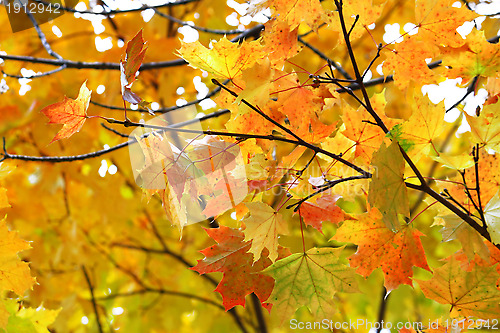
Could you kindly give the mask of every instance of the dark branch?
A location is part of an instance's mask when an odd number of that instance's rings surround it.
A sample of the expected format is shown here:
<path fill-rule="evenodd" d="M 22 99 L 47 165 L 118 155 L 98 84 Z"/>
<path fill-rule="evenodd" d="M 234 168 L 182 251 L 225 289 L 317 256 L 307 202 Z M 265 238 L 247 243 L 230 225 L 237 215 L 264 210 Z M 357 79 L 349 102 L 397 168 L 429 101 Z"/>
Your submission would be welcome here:
<path fill-rule="evenodd" d="M 187 106 L 199 104 L 202 101 L 212 97 L 219 92 L 221 88 L 217 86 L 205 96 L 202 98 L 194 100 L 183 105 L 178 106 L 174 106 L 163 108 L 153 111 L 155 113 L 166 113 L 180 109 Z M 89 102 L 97 106 L 113 110 L 123 111 L 124 107 L 106 105 L 92 100 Z M 127 111 L 146 112 L 150 112 L 147 110 L 135 110 L 130 108 L 126 108 Z M 230 80 L 226 80 L 223 84 L 227 84 Z"/>
<path fill-rule="evenodd" d="M 449 108 L 445 111 L 446 113 L 457 107 L 459 105 L 472 93 L 475 91 L 475 88 L 479 78 L 479 76 L 475 76 L 467 88 L 467 90 L 463 97 L 461 98 Z"/>
<path fill-rule="evenodd" d="M 324 185 L 320 187 L 317 191 L 309 195 L 293 204 L 287 206 L 286 208 L 289 209 L 295 206 L 297 206 L 294 210 L 294 212 L 296 212 L 304 202 L 315 196 L 332 188 L 336 185 L 347 181 L 371 178 L 371 174 L 363 174 L 361 175 L 353 176 L 342 178 L 337 180 L 329 181 Z"/>
<path fill-rule="evenodd" d="M 318 49 L 307 42 L 300 36 L 298 36 L 298 41 L 308 48 L 313 52 L 326 61 L 337 70 L 341 73 L 343 77 L 349 80 L 352 80 L 352 77 L 338 64 L 328 57 L 322 52 Z"/>
<path fill-rule="evenodd" d="M 176 1 L 154 6 L 144 5 L 138 8 L 133 9 L 121 10 L 111 10 L 104 12 L 95 12 L 91 10 L 87 10 L 81 11 L 69 7 L 61 6 L 60 9 L 67 12 L 85 14 L 89 14 L 105 16 L 109 16 L 119 14 L 123 14 L 127 13 L 143 11 L 149 9 L 178 6 L 200 1 L 198 0 L 180 0 Z M 41 0 L 32 0 L 34 1 L 48 6 L 51 3 Z"/>
<path fill-rule="evenodd" d="M 143 289 L 135 290 L 130 292 L 110 294 L 110 295 L 98 297 L 97 300 L 102 301 L 109 300 L 121 297 L 128 297 L 150 293 L 155 293 L 165 295 L 175 296 L 187 298 L 196 300 L 212 305 L 220 309 L 224 310 L 224 307 L 218 303 L 212 300 L 204 298 L 194 294 L 187 293 L 159 288 L 145 288 Z"/>
<path fill-rule="evenodd" d="M 179 19 L 164 13 L 155 8 L 154 9 L 155 13 L 159 15 L 161 17 L 165 18 L 182 26 L 188 26 L 198 31 L 208 33 L 224 35 L 231 35 L 244 33 L 247 30 L 241 30 L 237 29 L 229 30 L 211 29 L 197 26 L 189 22 L 183 21 Z"/>
<path fill-rule="evenodd" d="M 94 288 L 91 283 L 90 278 L 86 269 L 84 265 L 82 265 L 81 268 L 83 272 L 91 295 L 91 300 L 96 318 L 96 320 L 98 328 L 99 333 L 103 333 L 103 330 L 100 321 L 99 313 L 94 292 Z"/>
<path fill-rule="evenodd" d="M 255 293 L 253 293 L 249 296 L 251 296 L 251 301 L 257 318 L 259 330 L 260 333 L 266 333 L 268 332 L 266 323 L 265 319 L 263 315 L 262 307 L 261 303 L 259 299 Z"/>

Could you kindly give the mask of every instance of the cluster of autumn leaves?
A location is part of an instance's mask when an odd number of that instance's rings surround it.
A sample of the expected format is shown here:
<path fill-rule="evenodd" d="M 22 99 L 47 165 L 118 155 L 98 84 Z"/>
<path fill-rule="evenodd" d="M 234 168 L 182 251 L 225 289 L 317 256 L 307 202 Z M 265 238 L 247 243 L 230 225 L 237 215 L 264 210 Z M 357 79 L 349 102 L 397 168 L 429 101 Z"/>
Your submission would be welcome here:
<path fill-rule="evenodd" d="M 462 77 L 464 85 L 477 76 L 495 86 L 498 69 L 498 46 L 487 41 L 482 32 L 476 30 L 463 39 L 455 29 L 479 16 L 463 6 L 457 8 L 444 1 L 416 1 L 414 31 L 391 50 L 382 49 L 385 58 L 382 69 L 386 75 L 392 74 L 396 86 L 410 97 L 412 106 L 407 117 L 390 117 L 384 92 L 371 94 L 370 105 L 391 132 L 387 133 L 374 124 L 365 104 L 356 109 L 340 95 L 341 89 L 332 83 L 315 86 L 299 80 L 296 72 L 282 72 L 283 62 L 298 52 L 296 40 L 286 38 L 296 33 L 298 24 L 304 22 L 314 30 L 327 21 L 331 30 L 344 34 L 337 13 L 324 10 L 318 3 L 300 2 L 294 7 L 288 2 L 272 1 L 265 3 L 281 14 L 267 23 L 262 39 L 237 45 L 223 38 L 207 48 L 197 42 L 182 45 L 179 54 L 192 66 L 205 71 L 216 78 L 230 80 L 232 92 L 222 91 L 216 100 L 219 107 L 231 110 L 231 118 L 225 123 L 228 132 L 270 135 L 278 133 L 289 139 L 295 139 L 283 126 L 305 141 L 316 144 L 328 151 L 342 154 L 342 158 L 361 166 L 370 166 L 376 171 L 370 180 L 356 180 L 367 194 L 368 212 L 360 214 L 346 214 L 334 203 L 339 195 L 348 200 L 361 193 L 349 187 L 336 187 L 305 202 L 298 210 L 300 221 L 321 231 L 321 222 L 330 221 L 339 225 L 333 240 L 357 245 L 357 252 L 349 258 L 349 266 L 340 261 L 342 248 L 315 248 L 288 255 L 278 243 L 279 234 L 284 234 L 289 223 L 282 218 L 283 200 L 274 208 L 263 202 L 249 202 L 237 209 L 244 231 L 222 227 L 207 232 L 218 244 L 201 252 L 206 256 L 194 269 L 201 273 L 219 271 L 225 274 L 216 291 L 221 292 L 226 309 L 244 303 L 243 296 L 254 291 L 266 308 L 271 302 L 282 322 L 290 318 L 300 306 L 307 306 L 316 318 L 329 318 L 335 310 L 332 302 L 335 292 L 357 292 L 356 273 L 366 277 L 379 267 L 384 273 L 385 287 L 389 292 L 402 284 L 412 285 L 413 267 L 419 267 L 431 272 L 421 241 L 422 234 L 412 223 L 417 216 L 411 216 L 405 180 L 413 173 L 406 170 L 400 146 L 414 163 L 427 157 L 452 170 L 465 170 L 466 186 L 474 187 L 473 175 L 479 173 L 483 183 L 480 187 L 488 230 L 494 243 L 499 244 L 497 219 L 498 183 L 487 180 L 489 172 L 485 164 L 498 158 L 485 152 L 498 151 L 499 132 L 497 99 L 490 100 L 477 118 L 464 113 L 471 127 L 470 150 L 477 144 L 482 150 L 479 171 L 474 171 L 472 155 L 453 155 L 436 148 L 436 140 L 446 129 L 444 103 L 433 104 L 414 87 L 440 82 L 444 78 Z M 447 259 L 444 265 L 433 270 L 433 279 L 418 282 L 426 297 L 451 306 L 454 315 L 494 318 L 500 314 L 497 264 L 498 249 L 480 236 L 462 220 L 440 207 L 437 221 L 444 226 L 445 241 L 457 238 L 462 242 L 464 250 Z M 353 176 L 357 173 L 340 162 L 318 154 L 326 168 L 307 177 L 291 177 L 291 185 L 284 186 L 294 199 L 301 199 L 329 181 Z M 349 36 L 354 43 L 381 14 L 381 7 L 367 2 L 343 1 L 343 13 L 348 29 L 355 24 Z M 261 190 L 277 184 L 283 175 L 279 170 L 300 169 L 298 161 L 306 149 L 300 145 L 276 167 L 267 166 L 268 177 L 248 180 L 263 182 Z M 241 146 L 249 161 L 259 160 L 264 154 L 270 161 L 273 143 L 250 139 Z M 470 207 L 472 201 L 463 191 L 463 181 L 456 179 L 453 183 L 439 182 L 439 188 L 448 190 L 461 205 Z M 244 277 L 247 282 L 265 276 L 274 277 L 274 285 L 245 283 L 246 290 L 230 289 L 227 282 L 236 271 L 240 272 L 231 278 L 235 286 Z M 338 103 L 342 108 L 339 122 L 328 122 L 321 118 Z M 437 74 L 428 67 L 428 58 L 441 60 L 443 69 Z M 243 100 L 256 107 L 273 121 L 250 109 Z M 340 37 L 340 47 L 347 47 Z"/>
<path fill-rule="evenodd" d="M 220 272 L 224 274 L 215 291 L 220 292 L 225 310 L 245 304 L 245 297 L 253 292 L 264 307 L 284 321 L 290 319 L 298 308 L 307 305 L 316 319 L 330 318 L 336 312 L 335 293 L 358 293 L 359 276 L 367 277 L 379 267 L 383 272 L 386 291 L 392 291 L 402 284 L 413 285 L 413 266 L 433 273 L 431 280 L 417 280 L 425 297 L 450 306 L 453 316 L 495 318 L 500 315 L 500 292 L 498 288 L 500 251 L 494 244 L 500 244 L 500 209 L 498 163 L 500 136 L 498 57 L 499 46 L 488 42 L 481 31 L 474 30 L 464 39 L 455 31 L 459 26 L 479 16 L 463 6 L 457 9 L 444 0 L 417 0 L 414 15 L 415 33 L 405 35 L 403 42 L 390 46 L 379 47 L 385 76 L 392 75 L 400 95 L 407 97 L 411 108 L 395 114 L 390 110 L 387 91 L 370 91 L 369 104 L 390 131 L 386 133 L 374 123 L 365 100 L 360 103 L 342 87 L 355 82 L 332 80 L 317 85 L 284 66 L 302 50 L 297 43 L 300 25 L 307 25 L 315 32 L 326 23 L 329 33 L 340 35 L 336 48 L 345 48 L 366 34 L 383 12 L 383 5 L 373 5 L 371 1 L 342 1 L 342 21 L 335 9 L 323 7 L 319 1 L 290 1 L 270 0 L 260 6 L 270 6 L 275 14 L 258 40 L 234 43 L 223 37 L 207 48 L 198 42 L 184 43 L 177 53 L 192 66 L 207 72 L 211 78 L 227 80 L 227 90 L 223 89 L 215 99 L 218 107 L 229 109 L 231 114 L 225 125 L 226 132 L 254 135 L 243 140 L 235 135 L 222 135 L 212 140 L 239 145 L 244 158 L 249 195 L 234 209 L 241 228 L 232 228 L 222 225 L 206 232 L 217 243 L 201 251 L 205 258 L 191 268 L 201 274 Z M 410 211 L 407 182 L 416 184 L 416 175 L 407 166 L 402 152 L 413 162 L 433 161 L 455 173 L 451 178 L 437 181 L 436 187 L 449 194 L 456 204 L 473 215 L 478 215 L 476 204 L 480 193 L 485 220 L 492 243 L 486 240 L 461 219 L 437 203 L 426 200 L 427 207 L 437 210 L 435 225 L 442 225 L 443 241 L 458 239 L 463 249 L 446 259 L 441 267 L 430 269 L 421 239 L 424 235 L 413 223 L 419 216 Z M 420 93 L 421 86 L 460 76 L 464 85 L 478 78 L 490 95 L 478 116 L 463 113 L 472 130 L 458 154 L 441 150 L 436 144 L 452 126 L 443 121 L 446 111 L 443 103 L 434 104 Z M 358 250 L 345 261 L 345 247 L 314 247 L 294 253 L 279 244 L 280 235 L 286 235 L 292 223 L 300 223 L 322 232 L 325 221 L 337 225 L 332 241 L 355 244 Z M 51 142 L 67 138 L 79 131 L 86 119 L 91 93 L 84 83 L 76 100 L 66 99 L 41 110 L 51 122 L 64 125 Z M 123 101 L 148 106 L 131 88 L 146 52 L 145 42 L 140 31 L 127 45 L 125 60 L 121 61 L 121 84 Z M 23 279 L 1 288 L 21 294 L 33 284 L 26 266 L 15 255 L 29 246 L 2 226 L 0 232 L 5 235 L 5 258 L 11 259 L 7 264 L 23 272 Z M 172 222 L 182 228 L 185 224 L 179 216 L 180 196 L 172 186 L 157 191 Z M 349 210 L 337 203 L 340 197 L 344 202 L 362 199 L 365 208 L 363 212 Z M 279 139 L 287 140 L 295 146 L 276 159 Z M 276 187 L 284 189 L 276 201 L 269 200 L 265 192 Z M 299 205 L 293 215 L 284 212 L 287 206 L 318 192 Z M 430 70 L 428 58 L 441 62 L 439 70 Z M 320 189 L 332 182 L 347 178 L 327 191 L 320 193 Z M 349 165 L 370 171 L 370 176 L 357 178 L 359 171 Z M 146 152 L 152 146 L 143 138 L 136 138 Z M 320 148 L 312 157 L 304 142 Z M 469 153 L 473 147 L 480 147 L 477 162 Z M 463 189 L 477 186 L 479 190 L 468 195 Z M 206 195 L 195 190 L 194 196 Z"/>

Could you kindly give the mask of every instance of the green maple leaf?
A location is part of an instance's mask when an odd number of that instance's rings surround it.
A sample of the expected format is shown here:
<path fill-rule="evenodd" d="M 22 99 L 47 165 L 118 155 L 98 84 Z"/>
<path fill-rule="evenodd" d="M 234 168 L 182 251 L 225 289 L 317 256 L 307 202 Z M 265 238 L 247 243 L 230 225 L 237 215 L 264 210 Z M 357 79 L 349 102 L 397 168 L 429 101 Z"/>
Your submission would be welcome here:
<path fill-rule="evenodd" d="M 275 287 L 268 301 L 273 303 L 273 312 L 278 313 L 281 323 L 290 318 L 300 306 L 307 306 L 316 318 L 328 318 L 334 313 L 333 296 L 336 292 L 357 292 L 358 290 L 355 278 L 356 274 L 354 270 L 340 262 L 340 254 L 344 248 L 313 248 L 304 253 L 296 253 L 277 261 L 262 272 L 275 278 Z"/>
<path fill-rule="evenodd" d="M 373 175 L 368 194 L 368 200 L 371 205 L 378 208 L 384 217 L 384 221 L 387 227 L 394 231 L 399 229 L 398 213 L 409 218 L 409 205 L 406 186 L 403 179 L 404 169 L 404 161 L 397 142 L 393 141 L 387 148 L 383 142 L 378 151 L 373 154 L 372 164 L 376 169 L 376 173 Z"/>

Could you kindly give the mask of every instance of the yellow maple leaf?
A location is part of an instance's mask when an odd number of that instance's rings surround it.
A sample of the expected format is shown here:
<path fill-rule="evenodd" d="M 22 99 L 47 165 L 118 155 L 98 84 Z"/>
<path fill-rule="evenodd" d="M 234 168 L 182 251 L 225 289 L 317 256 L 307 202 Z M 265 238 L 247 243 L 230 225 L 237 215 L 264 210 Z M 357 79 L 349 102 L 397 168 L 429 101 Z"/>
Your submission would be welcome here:
<path fill-rule="evenodd" d="M 280 214 L 272 207 L 262 202 L 254 202 L 245 204 L 249 210 L 250 216 L 242 221 L 247 225 L 244 231 L 245 237 L 245 241 L 252 241 L 252 245 L 248 252 L 253 253 L 254 257 L 254 262 L 258 261 L 264 248 L 269 250 L 269 258 L 273 263 L 278 257 L 278 235 L 283 234 L 287 232 L 287 227 L 286 222 Z"/>
<path fill-rule="evenodd" d="M 197 68 L 206 71 L 219 78 L 233 79 L 242 74 L 242 71 L 254 65 L 259 60 L 265 57 L 265 53 L 259 40 L 250 42 L 245 41 L 240 44 L 231 42 L 225 37 L 216 42 L 212 42 L 212 48 L 210 49 L 203 46 L 200 42 L 186 43 L 182 42 L 182 46 L 178 51 L 179 55 L 188 62 L 191 67 Z"/>
<path fill-rule="evenodd" d="M 460 26 L 467 21 L 471 21 L 478 17 L 478 14 L 468 9 L 463 5 L 459 8 L 449 5 L 455 2 L 453 0 L 417 0 L 415 7 L 415 18 L 419 29 L 418 34 L 422 39 L 437 45 L 444 45 L 452 47 L 458 47 L 464 44 L 465 40 L 461 36 L 456 30 Z"/>
<path fill-rule="evenodd" d="M 449 78 L 453 78 L 462 77 L 462 85 L 468 82 L 473 78 L 477 76 L 488 77 L 495 77 L 500 69 L 500 45 L 488 42 L 484 36 L 484 32 L 473 29 L 473 31 L 467 36 L 466 43 L 462 48 L 449 48 L 443 49 L 443 59 L 444 75 Z"/>
<path fill-rule="evenodd" d="M 279 14 L 278 20 L 287 22 L 291 30 L 295 29 L 301 22 L 305 22 L 310 27 L 315 30 L 323 23 L 326 16 L 319 0 L 297 0 L 293 1 L 285 0 L 269 0 L 267 1 L 258 1 L 258 4 L 254 0 L 255 12 L 269 7 L 273 8 L 275 13 Z"/>
<path fill-rule="evenodd" d="M 500 152 L 500 114 L 499 116 L 500 102 L 495 104 L 485 105 L 479 117 L 469 116 L 466 112 L 465 114 L 467 121 L 471 128 L 472 138 L 472 142 L 476 143 L 485 148 L 494 150 L 496 152 Z"/>
<path fill-rule="evenodd" d="M 484 208 L 484 214 L 487 226 L 488 226 L 488 231 L 491 237 L 492 242 L 495 244 L 500 244 L 500 201 L 499 192 L 497 192 Z"/>
<path fill-rule="evenodd" d="M 427 43 L 417 40 L 417 38 L 413 36 L 396 45 L 387 55 L 383 67 L 383 71 L 386 76 L 394 72 L 394 80 L 396 85 L 401 89 L 406 89 L 409 85 L 411 80 L 420 84 L 430 84 L 437 83 L 437 75 L 430 69 L 428 67 L 425 59 L 432 58 L 436 55 L 435 49 Z"/>
<path fill-rule="evenodd" d="M 412 143 L 415 147 L 409 151 L 410 157 L 418 159 L 420 153 L 428 154 L 435 149 L 433 142 L 443 131 L 445 110 L 443 102 L 435 105 L 429 101 L 427 97 L 421 96 L 415 96 L 415 107 L 412 115 L 407 122 L 402 124 L 403 132 L 402 139 Z"/>
<path fill-rule="evenodd" d="M 23 295 L 25 291 L 31 288 L 35 282 L 35 279 L 31 277 L 29 267 L 27 263 L 20 260 L 17 254 L 19 252 L 31 248 L 28 242 L 19 238 L 16 232 L 9 231 L 4 218 L 0 223 L 0 290 L 11 290 L 19 295 Z"/>

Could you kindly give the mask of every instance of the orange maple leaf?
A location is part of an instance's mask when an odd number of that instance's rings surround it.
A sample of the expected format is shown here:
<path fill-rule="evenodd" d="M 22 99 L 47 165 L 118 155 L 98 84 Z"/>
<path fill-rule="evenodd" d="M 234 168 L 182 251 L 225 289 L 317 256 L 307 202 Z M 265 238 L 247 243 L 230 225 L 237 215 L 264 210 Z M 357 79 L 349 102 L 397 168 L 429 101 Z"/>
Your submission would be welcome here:
<path fill-rule="evenodd" d="M 80 88 L 79 94 L 76 100 L 65 97 L 63 101 L 49 105 L 40 111 L 49 118 L 49 123 L 63 124 L 62 128 L 55 136 L 50 143 L 64 138 L 68 138 L 80 130 L 87 117 L 86 111 L 87 111 L 89 104 L 91 95 L 91 91 L 86 86 L 86 80 Z"/>
<path fill-rule="evenodd" d="M 120 62 L 121 80 L 121 86 L 122 98 L 132 104 L 138 104 L 143 100 L 138 95 L 131 91 L 131 87 L 136 79 L 139 68 L 144 58 L 147 47 L 142 35 L 142 28 L 131 41 L 127 43 L 125 59 Z"/>
<path fill-rule="evenodd" d="M 336 203 L 340 196 L 332 195 L 325 195 L 317 199 L 315 203 L 311 203 L 306 201 L 301 207 L 299 211 L 302 217 L 305 224 L 311 226 L 321 232 L 322 232 L 322 221 L 329 221 L 338 225 L 340 222 L 345 220 L 345 216 L 343 211 Z"/>
<path fill-rule="evenodd" d="M 355 221 L 346 221 L 338 230 L 333 239 L 344 242 L 352 242 L 358 246 L 358 251 L 348 259 L 352 267 L 358 267 L 356 272 L 366 277 L 370 275 L 375 269 L 380 267 L 384 273 L 385 279 L 384 284 L 388 291 L 394 290 L 401 284 L 405 284 L 412 285 L 411 277 L 413 276 L 412 267 L 416 266 L 430 271 L 420 239 L 424 234 L 408 225 L 404 226 L 396 233 L 387 228 L 382 218 L 382 214 L 375 208 L 373 208 L 367 213 L 359 215 Z"/>
<path fill-rule="evenodd" d="M 248 253 L 252 243 L 244 241 L 244 235 L 242 231 L 221 225 L 219 228 L 211 229 L 205 229 L 208 235 L 218 243 L 200 251 L 206 257 L 202 260 L 198 260 L 198 264 L 190 269 L 202 274 L 217 272 L 222 272 L 223 276 L 215 291 L 221 293 L 226 311 L 237 305 L 245 306 L 245 296 L 253 292 L 259 299 L 263 307 L 270 311 L 272 304 L 265 302 L 269 297 L 274 287 L 274 279 L 261 273 L 262 270 L 271 265 L 271 261 L 268 257 L 268 251 L 264 250 L 262 255 L 258 260 L 254 262 L 252 254 Z M 278 259 L 285 258 L 291 254 L 288 249 L 279 246 L 278 251 Z"/>
<path fill-rule="evenodd" d="M 266 55 L 262 47 L 260 40 L 249 42 L 244 41 L 240 44 L 231 42 L 225 36 L 218 41 L 211 44 L 213 47 L 210 49 L 205 47 L 198 41 L 191 43 L 182 42 L 182 47 L 178 50 L 178 54 L 189 63 L 191 67 L 207 71 L 215 77 L 220 78 L 233 79 L 242 74 L 242 71 L 253 66 L 259 60 L 263 59 Z"/>

